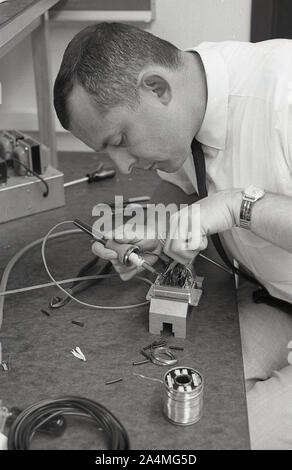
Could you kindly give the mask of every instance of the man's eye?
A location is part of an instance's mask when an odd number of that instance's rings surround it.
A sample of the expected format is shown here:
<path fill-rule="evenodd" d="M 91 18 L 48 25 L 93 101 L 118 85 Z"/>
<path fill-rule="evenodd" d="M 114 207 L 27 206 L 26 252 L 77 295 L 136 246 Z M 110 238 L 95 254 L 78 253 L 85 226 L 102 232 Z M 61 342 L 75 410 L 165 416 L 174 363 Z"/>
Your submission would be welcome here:
<path fill-rule="evenodd" d="M 125 146 L 126 142 L 126 139 L 124 135 L 122 135 L 120 140 L 116 145 L 115 143 L 115 147 L 120 147 Z"/>

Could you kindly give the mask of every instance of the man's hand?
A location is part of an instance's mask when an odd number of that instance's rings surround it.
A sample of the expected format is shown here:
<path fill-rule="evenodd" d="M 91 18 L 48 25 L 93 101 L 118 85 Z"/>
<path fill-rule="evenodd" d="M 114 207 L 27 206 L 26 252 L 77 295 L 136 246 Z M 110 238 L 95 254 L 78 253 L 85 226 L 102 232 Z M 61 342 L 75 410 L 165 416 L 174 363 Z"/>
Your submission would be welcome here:
<path fill-rule="evenodd" d="M 119 274 L 122 280 L 128 280 L 135 276 L 139 272 L 143 271 L 143 268 L 138 268 L 132 265 L 129 266 L 122 263 L 122 259 L 119 255 L 119 246 L 126 243 L 135 245 L 139 247 L 141 251 L 141 254 L 147 263 L 154 264 L 158 258 L 155 254 L 160 254 L 162 250 L 162 246 L 154 230 L 149 227 L 126 224 L 118 227 L 113 232 L 106 234 L 107 238 L 114 240 L 117 247 L 116 251 L 105 247 L 100 242 L 95 242 L 92 246 L 92 250 L 94 254 L 106 260 L 110 260 L 116 270 Z M 149 252 L 153 253 L 153 255 L 149 254 L 148 253 Z"/>
<path fill-rule="evenodd" d="M 219 233 L 230 229 L 234 226 L 241 203 L 241 190 L 228 190 L 216 193 L 195 203 L 184 209 L 172 215 L 170 219 L 170 229 L 164 247 L 164 252 L 169 256 L 182 264 L 186 264 L 192 260 L 198 253 L 206 248 L 208 243 L 207 238 L 210 234 Z"/>

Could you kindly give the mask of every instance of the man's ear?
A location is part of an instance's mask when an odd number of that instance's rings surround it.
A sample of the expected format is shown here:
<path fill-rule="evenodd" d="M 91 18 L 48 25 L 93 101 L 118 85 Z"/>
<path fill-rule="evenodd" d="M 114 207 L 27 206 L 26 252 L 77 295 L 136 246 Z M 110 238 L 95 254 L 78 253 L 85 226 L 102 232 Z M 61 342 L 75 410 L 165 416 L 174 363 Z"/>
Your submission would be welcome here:
<path fill-rule="evenodd" d="M 149 71 L 150 72 L 143 72 L 139 78 L 139 87 L 145 91 L 153 93 L 156 95 L 162 104 L 166 105 L 170 102 L 172 97 L 171 88 L 169 83 L 163 76 Z"/>

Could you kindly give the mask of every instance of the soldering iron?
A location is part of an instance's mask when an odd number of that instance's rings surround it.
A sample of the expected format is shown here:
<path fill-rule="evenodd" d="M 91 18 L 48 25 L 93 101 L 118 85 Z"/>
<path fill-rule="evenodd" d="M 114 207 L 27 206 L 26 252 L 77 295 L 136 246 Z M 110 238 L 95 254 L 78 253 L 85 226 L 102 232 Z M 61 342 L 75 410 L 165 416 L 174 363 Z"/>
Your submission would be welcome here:
<path fill-rule="evenodd" d="M 140 254 L 140 249 L 137 245 L 120 243 L 106 237 L 100 232 L 94 229 L 88 225 L 78 219 L 74 219 L 73 223 L 83 231 L 89 235 L 97 241 L 103 244 L 105 247 L 114 251 L 118 254 L 119 261 L 126 265 L 134 265 L 138 267 L 142 267 L 152 273 L 157 275 L 160 273 L 155 269 L 148 263 L 145 260 Z"/>

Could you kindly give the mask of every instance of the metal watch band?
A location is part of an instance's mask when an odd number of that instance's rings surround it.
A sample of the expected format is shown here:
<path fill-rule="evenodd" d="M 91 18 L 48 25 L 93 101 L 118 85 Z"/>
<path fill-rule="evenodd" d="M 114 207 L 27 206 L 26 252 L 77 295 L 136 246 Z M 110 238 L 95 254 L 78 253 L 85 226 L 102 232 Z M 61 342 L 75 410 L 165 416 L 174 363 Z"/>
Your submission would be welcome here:
<path fill-rule="evenodd" d="M 251 220 L 251 214 L 253 203 L 255 202 L 253 198 L 249 198 L 245 195 L 243 195 L 243 197 L 240 210 L 240 227 L 248 229 L 250 228 Z"/>

